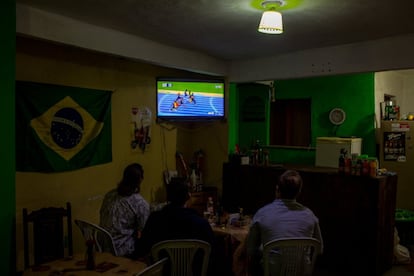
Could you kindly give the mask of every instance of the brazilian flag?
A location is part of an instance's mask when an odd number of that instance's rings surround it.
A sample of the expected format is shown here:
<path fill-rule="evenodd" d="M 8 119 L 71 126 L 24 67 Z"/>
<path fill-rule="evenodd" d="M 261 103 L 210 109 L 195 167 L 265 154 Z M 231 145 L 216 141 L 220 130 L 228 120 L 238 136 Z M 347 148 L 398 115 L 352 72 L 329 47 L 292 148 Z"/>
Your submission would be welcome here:
<path fill-rule="evenodd" d="M 111 91 L 107 91 L 20 81 L 16 81 L 16 171 L 49 172 L 56 172 L 69 171 L 100 164 L 112 162 L 111 119 Z"/>

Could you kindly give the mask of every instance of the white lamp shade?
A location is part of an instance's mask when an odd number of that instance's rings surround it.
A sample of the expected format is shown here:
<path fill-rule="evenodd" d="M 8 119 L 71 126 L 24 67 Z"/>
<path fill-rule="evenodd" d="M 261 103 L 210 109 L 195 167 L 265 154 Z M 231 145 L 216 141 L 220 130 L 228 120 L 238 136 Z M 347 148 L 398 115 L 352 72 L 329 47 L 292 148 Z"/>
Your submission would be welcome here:
<path fill-rule="evenodd" d="M 283 29 L 282 16 L 280 12 L 274 10 L 270 10 L 268 11 L 264 11 L 258 28 L 258 31 L 263 33 L 272 34 L 279 34 L 283 33 Z"/>

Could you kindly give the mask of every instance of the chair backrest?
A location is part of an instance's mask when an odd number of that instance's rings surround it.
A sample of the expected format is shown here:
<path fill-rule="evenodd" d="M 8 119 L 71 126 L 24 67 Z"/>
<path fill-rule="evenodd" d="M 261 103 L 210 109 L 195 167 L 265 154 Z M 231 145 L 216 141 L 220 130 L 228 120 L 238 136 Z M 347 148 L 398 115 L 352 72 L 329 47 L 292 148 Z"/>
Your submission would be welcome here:
<path fill-rule="evenodd" d="M 264 272 L 264 276 L 273 275 L 286 275 L 293 276 L 312 275 L 317 256 L 321 253 L 321 244 L 319 240 L 313 238 L 301 237 L 296 238 L 287 238 L 270 241 L 264 245 L 263 250 Z"/>
<path fill-rule="evenodd" d="M 69 256 L 73 255 L 72 223 L 71 210 L 71 205 L 68 201 L 66 204 L 66 209 L 62 207 L 60 208 L 54 207 L 42 208 L 28 213 L 27 208 L 23 208 L 23 225 L 24 257 L 24 264 L 26 269 L 32 265 L 31 256 L 34 256 L 34 265 L 39 265 L 47 262 L 65 257 L 65 247 L 67 246 L 68 250 L 67 252 Z M 33 229 L 32 234 L 29 234 L 29 229 Z M 65 217 L 67 229 L 65 230 Z M 32 237 L 31 241 L 29 244 L 29 237 Z M 30 252 L 33 247 L 33 253 Z"/>
<path fill-rule="evenodd" d="M 168 258 L 166 257 L 157 261 L 150 265 L 140 272 L 134 275 L 135 276 L 161 276 L 166 275 L 165 272 L 165 268 L 168 261 Z"/>
<path fill-rule="evenodd" d="M 94 241 L 96 251 L 101 252 L 111 252 L 114 256 L 118 256 L 117 250 L 115 246 L 114 247 L 114 242 L 112 237 L 110 233 L 105 229 L 100 226 L 93 223 L 78 219 L 74 219 L 75 223 L 80 230 L 85 240 L 85 242 L 90 241 Z"/>
<path fill-rule="evenodd" d="M 180 276 L 184 275 L 188 276 L 195 275 L 199 275 L 203 276 L 207 275 L 210 254 L 211 252 L 211 245 L 207 242 L 196 239 L 177 239 L 173 240 L 167 240 L 159 242 L 152 246 L 151 254 L 155 261 L 156 261 L 163 257 L 168 257 L 170 262 L 170 276 Z M 196 273 L 193 270 L 195 266 L 200 268 L 200 271 Z M 198 263 L 194 266 L 194 262 L 202 262 Z"/>

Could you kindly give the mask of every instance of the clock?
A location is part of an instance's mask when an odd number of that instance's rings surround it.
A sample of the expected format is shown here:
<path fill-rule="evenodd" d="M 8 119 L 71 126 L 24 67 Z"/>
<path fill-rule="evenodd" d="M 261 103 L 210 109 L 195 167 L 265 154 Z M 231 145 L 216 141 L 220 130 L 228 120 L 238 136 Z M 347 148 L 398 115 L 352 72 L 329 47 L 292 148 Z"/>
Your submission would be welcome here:
<path fill-rule="evenodd" d="M 331 110 L 329 114 L 329 119 L 332 124 L 336 125 L 340 125 L 345 121 L 346 117 L 345 111 L 343 109 L 339 108 L 335 108 Z"/>

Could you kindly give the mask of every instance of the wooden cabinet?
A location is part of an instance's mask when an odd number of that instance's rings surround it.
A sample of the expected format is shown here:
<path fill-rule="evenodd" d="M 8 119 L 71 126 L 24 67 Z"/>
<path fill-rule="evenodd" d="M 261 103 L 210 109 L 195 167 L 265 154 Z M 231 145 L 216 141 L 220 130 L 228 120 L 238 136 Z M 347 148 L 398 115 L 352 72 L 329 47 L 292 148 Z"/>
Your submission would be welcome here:
<path fill-rule="evenodd" d="M 215 204 L 217 204 L 217 198 L 218 200 L 217 192 L 217 188 L 215 187 L 204 187 L 203 191 L 199 192 L 193 192 L 191 193 L 191 197 L 188 204 L 188 207 L 195 209 L 202 217 L 204 212 L 205 211 L 206 211 L 207 202 L 209 197 L 212 197 Z"/>
<path fill-rule="evenodd" d="M 308 167 L 287 166 L 283 168 L 279 167 L 256 167 L 245 165 L 235 165 L 227 163 L 223 167 L 223 204 L 226 209 L 231 210 L 243 207 L 246 213 L 253 214 L 261 207 L 275 198 L 275 186 L 280 175 L 287 169 L 296 169 L 301 173 L 304 183 L 301 194 L 298 201 L 311 209 L 319 219 L 324 242 L 324 253 L 320 260 L 319 265 L 343 271 L 356 272 L 364 272 L 368 275 L 380 275 L 392 266 L 393 252 L 393 239 L 395 220 L 395 209 L 397 176 L 379 177 L 347 176 L 338 174 L 336 169 Z"/>

